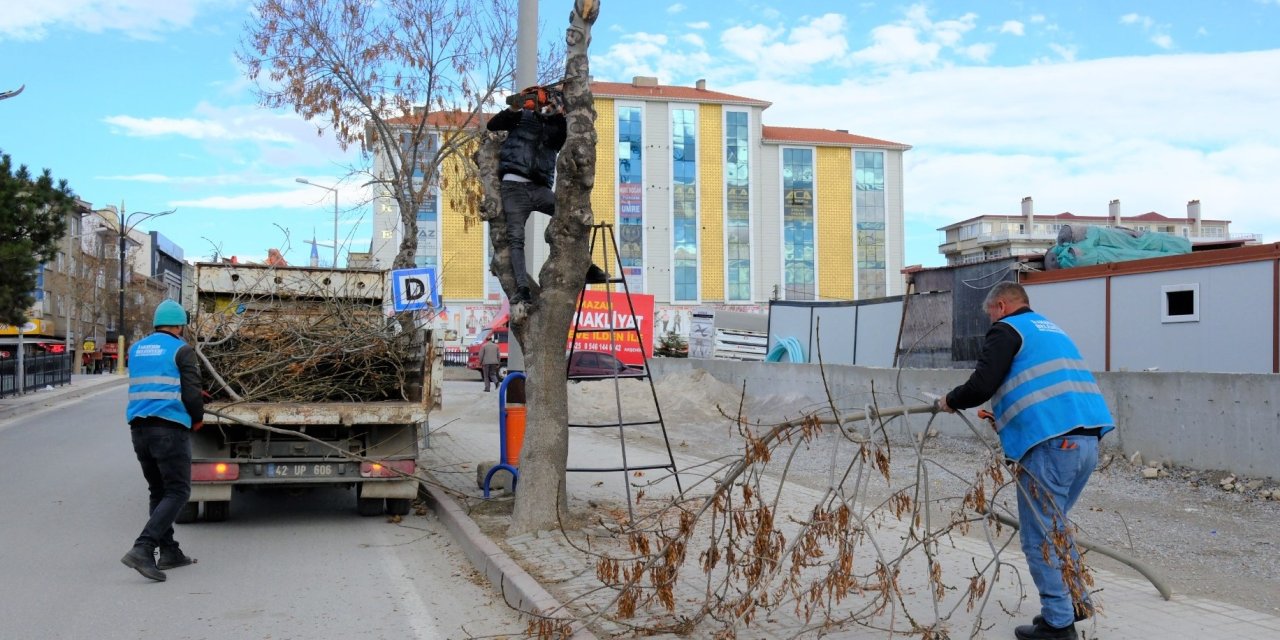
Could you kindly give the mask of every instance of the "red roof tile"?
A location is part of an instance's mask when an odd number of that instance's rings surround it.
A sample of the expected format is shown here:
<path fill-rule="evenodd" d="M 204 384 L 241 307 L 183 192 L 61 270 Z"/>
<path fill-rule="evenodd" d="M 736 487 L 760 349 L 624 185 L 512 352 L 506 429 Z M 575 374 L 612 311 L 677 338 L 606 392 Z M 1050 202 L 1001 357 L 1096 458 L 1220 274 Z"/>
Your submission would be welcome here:
<path fill-rule="evenodd" d="M 590 84 L 593 95 L 601 97 L 627 97 L 658 100 L 704 102 L 738 104 L 768 108 L 771 102 L 714 91 L 689 87 L 661 85 L 649 86 L 637 86 L 631 83 L 619 83 L 595 81 Z"/>
<path fill-rule="evenodd" d="M 862 146 L 908 150 L 912 147 L 906 144 L 867 137 L 843 131 L 811 128 L 782 127 L 777 126 L 763 126 L 763 142 L 789 142 L 828 145 L 853 146 Z"/>

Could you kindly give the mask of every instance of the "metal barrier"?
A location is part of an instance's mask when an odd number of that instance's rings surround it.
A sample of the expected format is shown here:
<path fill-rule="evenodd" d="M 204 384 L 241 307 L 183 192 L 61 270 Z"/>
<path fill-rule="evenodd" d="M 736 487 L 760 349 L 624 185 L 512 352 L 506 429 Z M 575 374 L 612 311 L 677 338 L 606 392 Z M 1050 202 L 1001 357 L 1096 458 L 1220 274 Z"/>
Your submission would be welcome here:
<path fill-rule="evenodd" d="M 467 348 L 463 347 L 445 347 L 443 358 L 445 366 L 466 366 L 469 355 Z"/>
<path fill-rule="evenodd" d="M 0 361 L 0 397 L 16 395 L 22 392 L 31 392 L 47 386 L 58 386 L 70 383 L 72 370 L 72 356 L 68 354 L 47 354 L 24 357 L 24 380 L 21 385 L 21 390 L 19 384 L 16 358 L 7 358 Z"/>

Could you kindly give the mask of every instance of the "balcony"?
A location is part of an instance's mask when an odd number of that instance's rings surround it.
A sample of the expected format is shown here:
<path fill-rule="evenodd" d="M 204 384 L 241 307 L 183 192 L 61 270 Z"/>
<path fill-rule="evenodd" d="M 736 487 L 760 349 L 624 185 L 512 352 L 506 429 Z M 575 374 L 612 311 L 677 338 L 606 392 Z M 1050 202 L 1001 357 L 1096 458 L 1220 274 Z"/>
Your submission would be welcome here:
<path fill-rule="evenodd" d="M 1057 240 L 1058 232 L 1035 232 L 1031 233 L 1003 232 L 984 234 L 979 235 L 976 240 L 977 245 L 982 246 L 996 244 L 1017 243 L 1031 243 L 1053 245 Z"/>

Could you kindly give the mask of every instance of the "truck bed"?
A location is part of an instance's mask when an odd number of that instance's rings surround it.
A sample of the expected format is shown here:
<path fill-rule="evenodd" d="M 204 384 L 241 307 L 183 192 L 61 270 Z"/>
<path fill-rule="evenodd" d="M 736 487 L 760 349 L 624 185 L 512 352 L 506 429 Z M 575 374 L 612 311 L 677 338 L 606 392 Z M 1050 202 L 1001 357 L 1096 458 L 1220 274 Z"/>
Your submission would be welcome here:
<path fill-rule="evenodd" d="M 208 410 L 221 412 L 239 419 L 275 426 L 340 425 L 346 426 L 365 425 L 425 423 L 428 417 L 429 410 L 423 403 L 403 401 L 384 401 L 380 402 L 345 402 L 299 403 L 281 402 L 215 403 L 205 405 Z M 236 424 L 231 420 L 206 413 L 206 424 Z"/>

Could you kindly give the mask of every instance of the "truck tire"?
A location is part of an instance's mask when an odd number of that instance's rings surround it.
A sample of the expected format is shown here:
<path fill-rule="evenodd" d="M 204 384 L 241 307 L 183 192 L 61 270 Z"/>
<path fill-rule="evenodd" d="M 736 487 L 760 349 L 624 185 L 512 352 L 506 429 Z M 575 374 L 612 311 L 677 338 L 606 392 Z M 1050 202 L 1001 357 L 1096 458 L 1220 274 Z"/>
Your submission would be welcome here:
<path fill-rule="evenodd" d="M 226 520 L 229 515 L 229 501 L 209 501 L 204 503 L 204 520 L 207 522 L 221 522 Z"/>
<path fill-rule="evenodd" d="M 381 515 L 384 511 L 384 500 L 379 498 L 357 498 L 357 506 L 359 515 L 365 517 L 369 517 Z"/>
<path fill-rule="evenodd" d="M 389 515 L 404 516 L 409 514 L 411 507 L 411 499 L 405 498 L 388 498 L 386 501 L 386 510 Z"/>
<path fill-rule="evenodd" d="M 196 521 L 198 517 L 198 510 L 199 504 L 196 502 L 188 502 L 179 511 L 175 522 L 179 524 L 188 524 Z"/>

